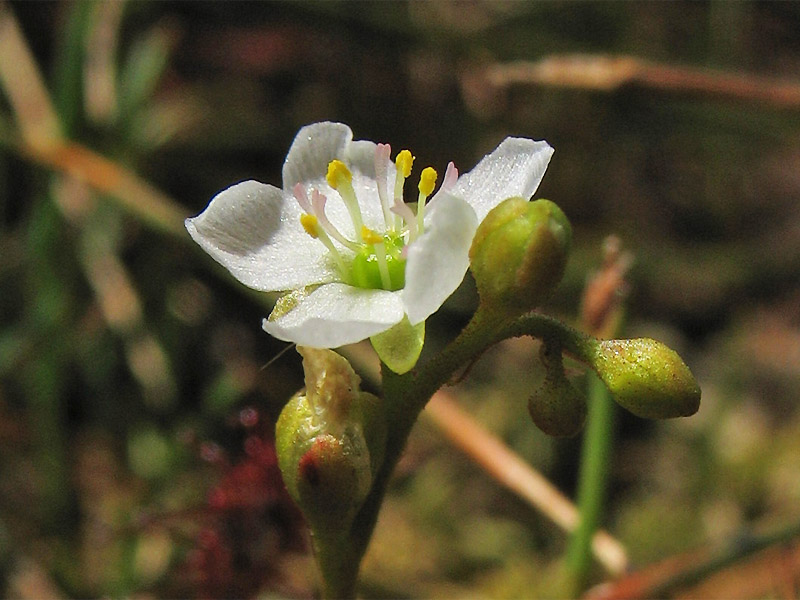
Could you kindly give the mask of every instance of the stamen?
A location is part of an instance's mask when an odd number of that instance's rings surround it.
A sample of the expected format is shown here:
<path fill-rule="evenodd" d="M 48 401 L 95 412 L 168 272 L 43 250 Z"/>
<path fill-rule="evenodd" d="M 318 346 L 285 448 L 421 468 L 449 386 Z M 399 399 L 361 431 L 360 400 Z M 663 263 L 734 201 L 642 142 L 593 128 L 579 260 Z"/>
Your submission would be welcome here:
<path fill-rule="evenodd" d="M 386 254 L 385 245 L 382 240 L 380 242 L 374 243 L 375 253 L 377 260 L 382 285 L 383 289 L 388 290 L 392 289 Z"/>
<path fill-rule="evenodd" d="M 345 164 L 335 159 L 329 163 L 326 178 L 327 181 L 332 188 L 338 191 L 347 208 L 355 228 L 355 235 L 360 238 L 360 234 L 363 224 L 363 220 L 358 202 L 352 184 L 352 174 Z"/>
<path fill-rule="evenodd" d="M 395 160 L 396 168 L 396 173 L 394 195 L 395 204 L 402 202 L 403 196 L 403 189 L 405 180 L 410 174 L 412 169 L 414 158 L 409 150 L 402 150 L 397 156 Z"/>
<path fill-rule="evenodd" d="M 315 239 L 319 239 L 328 250 L 333 257 L 339 270 L 341 275 L 344 279 L 348 279 L 348 270 L 342 257 L 335 245 L 325 231 L 320 225 L 316 215 L 305 213 L 300 216 L 301 224 L 308 235 Z"/>
<path fill-rule="evenodd" d="M 415 158 L 408 149 L 404 149 L 398 153 L 395 163 L 397 167 L 401 172 L 402 176 L 406 178 L 410 175 Z"/>
<path fill-rule="evenodd" d="M 358 251 L 358 245 L 345 238 L 333 225 L 327 218 L 324 211 L 326 199 L 317 189 L 312 191 L 312 200 L 309 202 L 306 189 L 302 183 L 297 183 L 293 189 L 293 194 L 298 203 L 305 212 L 300 216 L 301 224 L 307 233 L 317 240 L 318 236 L 317 230 L 323 230 L 340 243 L 354 251 Z"/>
<path fill-rule="evenodd" d="M 325 206 L 327 198 L 316 189 L 312 191 L 311 211 L 318 219 L 322 229 L 328 233 L 332 238 L 351 250 L 358 251 L 359 245 L 353 242 L 340 233 L 336 227 L 329 221 L 325 213 Z"/>
<path fill-rule="evenodd" d="M 400 229 L 404 220 L 408 225 L 414 221 L 413 212 L 405 205 L 403 197 L 403 191 L 405 180 L 410 174 L 413 164 L 414 158 L 409 150 L 401 150 L 395 159 L 396 171 L 394 191 L 394 204 L 390 210 L 396 215 L 395 222 L 395 229 Z M 409 221 L 409 215 L 411 215 L 411 219 Z"/>
<path fill-rule="evenodd" d="M 421 196 L 428 197 L 434 189 L 438 174 L 432 167 L 427 167 L 421 172 L 420 181 L 418 187 Z"/>
<path fill-rule="evenodd" d="M 390 145 L 378 143 L 376 148 L 375 157 L 375 168 L 377 189 L 383 212 L 385 224 L 387 228 L 391 227 L 394 220 L 391 211 L 391 205 L 386 186 L 387 182 L 387 167 L 390 159 L 391 149 Z"/>
<path fill-rule="evenodd" d="M 374 231 L 370 229 L 364 225 L 361 230 L 361 236 L 366 244 L 377 244 L 382 242 L 383 238 Z"/>
<path fill-rule="evenodd" d="M 332 188 L 337 189 L 343 182 L 352 183 L 352 173 L 344 163 L 338 159 L 334 159 L 329 163 L 326 176 L 326 180 Z"/>
<path fill-rule="evenodd" d="M 317 240 L 319 236 L 318 231 L 320 229 L 317 217 L 311 214 L 307 213 L 303 213 L 300 217 L 300 221 L 303 228 L 309 236 Z"/>
<path fill-rule="evenodd" d="M 425 205 L 427 198 L 433 192 L 438 175 L 436 171 L 431 167 L 426 167 L 421 173 L 419 185 L 418 184 L 419 193 L 416 218 L 418 235 L 421 235 L 424 231 L 424 217 Z"/>

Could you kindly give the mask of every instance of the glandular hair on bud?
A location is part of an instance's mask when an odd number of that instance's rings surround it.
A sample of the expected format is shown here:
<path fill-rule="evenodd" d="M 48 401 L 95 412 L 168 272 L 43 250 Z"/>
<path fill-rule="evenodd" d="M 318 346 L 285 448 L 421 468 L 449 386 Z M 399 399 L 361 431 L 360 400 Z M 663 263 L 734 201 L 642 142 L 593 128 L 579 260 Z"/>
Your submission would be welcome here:
<path fill-rule="evenodd" d="M 656 419 L 689 416 L 695 413 L 699 408 L 701 393 L 700 387 L 688 367 L 676 352 L 660 342 L 645 338 L 624 340 L 600 340 L 595 357 L 591 361 L 592 366 L 609 390 L 616 402 L 637 416 Z"/>
<path fill-rule="evenodd" d="M 570 223 L 559 207 L 549 200 L 528 201 L 519 196 L 503 201 L 489 212 L 476 231 L 470 251 L 470 265 L 480 296 L 481 303 L 497 310 L 518 314 L 534 309 L 550 295 L 563 276 L 571 243 L 572 234 Z"/>
<path fill-rule="evenodd" d="M 302 510 L 313 529 L 331 529 L 345 525 L 351 520 L 369 492 L 375 474 L 382 463 L 386 440 L 386 424 L 382 401 L 375 396 L 360 390 L 360 379 L 344 358 L 330 350 L 297 348 L 304 358 L 306 388 L 291 398 L 282 411 L 276 425 L 276 445 L 279 466 L 287 489 Z"/>
<path fill-rule="evenodd" d="M 569 382 L 564 372 L 561 350 L 558 345 L 546 342 L 540 348 L 540 359 L 546 370 L 545 379 L 528 400 L 528 409 L 534 424 L 546 434 L 557 437 L 570 437 L 580 432 L 585 422 L 587 412 L 586 397 Z"/>

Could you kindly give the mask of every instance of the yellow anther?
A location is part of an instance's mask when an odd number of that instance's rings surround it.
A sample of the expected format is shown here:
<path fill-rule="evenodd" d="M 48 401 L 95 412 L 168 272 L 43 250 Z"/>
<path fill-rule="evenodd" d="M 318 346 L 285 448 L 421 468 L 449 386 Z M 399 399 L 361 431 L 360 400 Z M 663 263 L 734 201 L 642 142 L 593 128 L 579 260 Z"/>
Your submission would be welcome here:
<path fill-rule="evenodd" d="M 314 215 L 305 213 L 300 216 L 300 221 L 303 228 L 312 238 L 317 239 L 319 236 L 319 226 L 317 217 Z"/>
<path fill-rule="evenodd" d="M 412 169 L 414 158 L 409 150 L 403 150 L 396 156 L 395 162 L 397 169 L 402 173 L 403 177 L 407 178 L 410 174 Z"/>
<path fill-rule="evenodd" d="M 334 189 L 338 189 L 342 182 L 351 183 L 352 179 L 352 173 L 344 163 L 335 159 L 329 163 L 326 178 L 329 185 Z"/>
<path fill-rule="evenodd" d="M 421 174 L 418 188 L 421 194 L 422 194 L 426 197 L 430 196 L 435 186 L 438 175 L 436 171 L 431 167 L 426 167 Z"/>
<path fill-rule="evenodd" d="M 376 244 L 382 242 L 383 238 L 378 234 L 374 231 L 370 229 L 365 225 L 361 229 L 361 236 L 366 244 Z"/>

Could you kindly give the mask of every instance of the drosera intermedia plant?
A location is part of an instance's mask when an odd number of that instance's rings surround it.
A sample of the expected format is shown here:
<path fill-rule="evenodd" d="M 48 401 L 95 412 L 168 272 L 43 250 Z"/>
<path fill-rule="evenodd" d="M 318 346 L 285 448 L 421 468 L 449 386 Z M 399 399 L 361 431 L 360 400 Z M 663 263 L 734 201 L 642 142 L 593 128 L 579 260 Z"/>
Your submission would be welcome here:
<path fill-rule="evenodd" d="M 279 462 L 287 487 L 302 510 L 310 527 L 325 597 L 355 597 L 360 563 L 369 542 L 389 479 L 421 410 L 433 394 L 459 371 L 494 344 L 510 337 L 533 336 L 544 342 L 541 357 L 547 373 L 546 381 L 533 395 L 529 407 L 535 423 L 551 435 L 572 435 L 582 427 L 586 401 L 565 377 L 561 355 L 567 353 L 596 372 L 619 405 L 644 418 L 668 418 L 691 415 L 699 408 L 700 390 L 687 366 L 675 352 L 655 340 L 599 340 L 533 310 L 549 297 L 564 273 L 573 236 L 568 219 L 556 204 L 547 200 L 531 200 L 554 150 L 545 142 L 510 137 L 461 177 L 450 162 L 436 191 L 437 173 L 429 166 L 421 171 L 415 205 L 405 203 L 404 188 L 412 170 L 413 156 L 405 149 L 392 158 L 389 145 L 353 140 L 349 127 L 336 123 L 320 123 L 301 128 L 283 166 L 283 189 L 251 181 L 238 184 L 218 194 L 202 214 L 185 222 L 193 239 L 243 283 L 258 290 L 284 293 L 262 328 L 278 338 L 297 343 L 303 358 L 307 386 L 286 405 L 276 428 Z M 480 296 L 477 309 L 461 333 L 440 352 L 419 363 L 424 340 L 424 324 L 460 284 L 470 267 Z M 377 397 L 359 390 L 360 381 L 345 359 L 330 349 L 369 338 L 382 363 L 382 395 Z"/>

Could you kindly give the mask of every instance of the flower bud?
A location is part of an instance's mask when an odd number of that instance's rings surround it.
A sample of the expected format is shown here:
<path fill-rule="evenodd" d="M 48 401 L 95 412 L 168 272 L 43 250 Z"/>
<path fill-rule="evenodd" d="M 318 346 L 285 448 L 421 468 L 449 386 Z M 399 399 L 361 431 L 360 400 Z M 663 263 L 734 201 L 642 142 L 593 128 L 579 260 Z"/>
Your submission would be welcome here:
<path fill-rule="evenodd" d="M 470 267 L 476 282 L 482 303 L 513 314 L 519 314 L 533 309 L 549 296 L 563 276 L 571 241 L 571 227 L 565 215 L 556 204 L 548 200 L 538 200 L 531 202 L 515 196 L 504 201 L 490 211 L 477 229 L 470 251 Z"/>
<path fill-rule="evenodd" d="M 583 428 L 587 411 L 586 400 L 583 394 L 568 381 L 564 372 L 560 346 L 553 343 L 544 342 L 540 350 L 540 359 L 546 369 L 545 379 L 528 401 L 528 410 L 535 425 L 548 435 L 559 437 L 567 437 L 575 435 Z"/>
<path fill-rule="evenodd" d="M 381 465 L 385 445 L 386 425 L 381 402 L 376 396 L 359 390 L 360 379 L 345 359 L 331 350 L 297 347 L 303 358 L 306 389 L 295 395 L 283 409 L 276 425 L 276 445 L 279 464 L 287 490 L 303 511 L 312 528 L 316 530 L 347 527 L 370 490 L 375 472 Z"/>
<path fill-rule="evenodd" d="M 637 416 L 648 418 L 669 418 L 693 415 L 699 408 L 701 391 L 690 370 L 677 353 L 665 345 L 652 339 L 640 338 L 627 340 L 604 340 L 599 342 L 597 354 L 591 361 L 592 366 L 608 388 L 616 402 Z"/>

